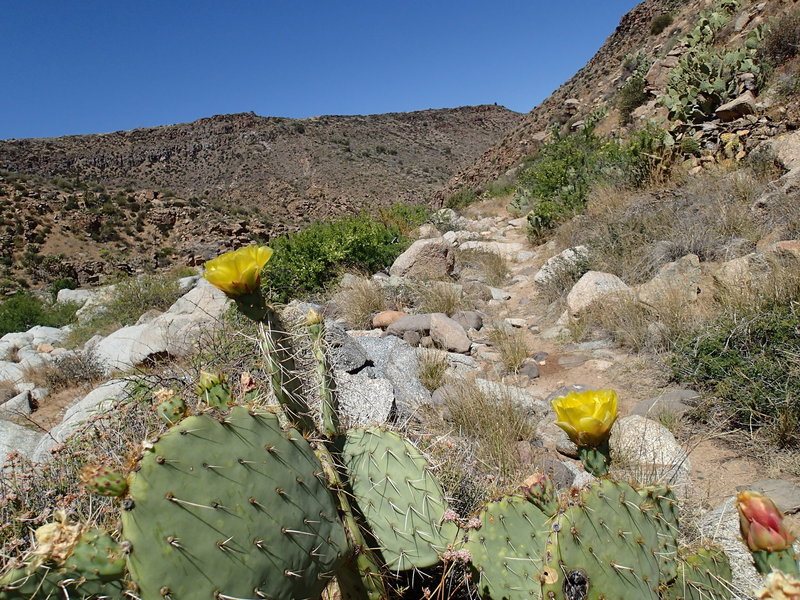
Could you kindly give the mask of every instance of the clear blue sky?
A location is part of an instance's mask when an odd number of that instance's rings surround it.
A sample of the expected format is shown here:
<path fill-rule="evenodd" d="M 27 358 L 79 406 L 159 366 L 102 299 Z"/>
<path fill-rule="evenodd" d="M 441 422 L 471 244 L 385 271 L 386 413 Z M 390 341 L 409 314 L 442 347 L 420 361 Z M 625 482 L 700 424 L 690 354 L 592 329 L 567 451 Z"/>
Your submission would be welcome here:
<path fill-rule="evenodd" d="M 498 102 L 516 111 L 527 112 L 585 64 L 637 0 L 312 0 L 1 0 L 0 24 L 3 85 L 0 94 L 0 139 L 104 132 L 182 122 L 216 114 L 253 111 L 260 115 L 300 118 L 324 114 L 367 114 Z"/>

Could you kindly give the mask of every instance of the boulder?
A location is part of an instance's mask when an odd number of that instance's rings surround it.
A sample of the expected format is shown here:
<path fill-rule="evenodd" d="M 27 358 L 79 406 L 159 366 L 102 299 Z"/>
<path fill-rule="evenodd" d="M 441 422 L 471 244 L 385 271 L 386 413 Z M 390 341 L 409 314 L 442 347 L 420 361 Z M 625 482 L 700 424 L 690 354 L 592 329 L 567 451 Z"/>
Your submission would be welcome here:
<path fill-rule="evenodd" d="M 15 383 L 22 382 L 24 378 L 22 370 L 17 363 L 6 361 L 0 361 L 0 381 L 7 381 Z"/>
<path fill-rule="evenodd" d="M 687 495 L 690 480 L 691 466 L 686 452 L 667 428 L 657 422 L 638 415 L 632 415 L 618 420 L 612 429 L 610 444 L 615 470 L 622 472 L 643 484 L 665 483 L 671 485 L 679 496 Z"/>
<path fill-rule="evenodd" d="M 196 287 L 176 301 L 167 311 L 146 323 L 121 328 L 92 346 L 98 360 L 108 374 L 117 370 L 126 371 L 153 356 L 184 356 L 193 350 L 198 339 L 216 324 L 229 305 L 229 301 L 222 291 L 201 280 Z"/>
<path fill-rule="evenodd" d="M 698 394 L 691 390 L 675 390 L 677 391 L 667 392 L 655 397 L 637 403 L 631 413 L 659 421 L 662 415 L 667 415 L 675 417 L 680 417 L 693 408 L 700 398 Z"/>
<path fill-rule="evenodd" d="M 470 348 L 471 342 L 464 329 L 459 323 L 442 313 L 435 313 L 430 315 L 430 335 L 436 345 L 437 346 L 449 352 L 468 353 Z"/>
<path fill-rule="evenodd" d="M 460 311 L 452 315 L 452 319 L 464 328 L 465 331 L 469 331 L 470 329 L 479 330 L 483 327 L 483 319 L 480 313 L 476 311 Z"/>
<path fill-rule="evenodd" d="M 540 285 L 545 285 L 557 277 L 561 272 L 568 271 L 583 270 L 588 267 L 590 256 L 590 252 L 587 247 L 582 245 L 565 249 L 558 254 L 548 259 L 534 276 L 534 282 Z"/>
<path fill-rule="evenodd" d="M 735 99 L 719 107 L 715 112 L 715 116 L 724 122 L 731 121 L 736 119 L 756 112 L 756 99 L 752 91 L 748 90 Z"/>
<path fill-rule="evenodd" d="M 69 332 L 60 328 L 41 326 L 35 326 L 27 332 L 32 335 L 31 345 L 36 346 L 40 344 L 46 344 L 57 345 L 64 341 Z"/>
<path fill-rule="evenodd" d="M 387 424 L 394 406 L 395 398 L 393 385 L 388 379 L 380 378 L 371 378 L 363 374 L 351 374 L 344 371 L 335 370 L 334 373 L 339 401 L 340 413 L 347 427 L 362 427 Z"/>
<path fill-rule="evenodd" d="M 507 399 L 512 403 L 525 411 L 532 421 L 540 422 L 544 419 L 548 412 L 549 408 L 548 404 L 538 395 L 531 390 L 514 386 L 509 386 L 477 377 L 474 381 L 476 386 L 485 394 L 493 398 Z"/>
<path fill-rule="evenodd" d="M 11 419 L 15 417 L 23 416 L 31 414 L 37 403 L 31 398 L 31 392 L 27 391 L 23 392 L 6 401 L 0 405 L 0 419 Z"/>
<path fill-rule="evenodd" d="M 417 350 L 399 338 L 391 335 L 383 338 L 361 337 L 355 339 L 365 351 L 369 360 L 373 365 L 370 370 L 376 378 L 388 379 L 392 384 L 397 412 L 397 419 L 402 423 L 407 422 L 421 405 L 429 404 L 431 399 L 430 393 L 420 382 L 417 375 L 418 371 Z"/>
<path fill-rule="evenodd" d="M 27 428 L 9 421 L 0 420 L 0 468 L 6 465 L 9 453 L 16 452 L 23 457 L 29 459 L 33 456 L 36 447 L 46 434 L 42 432 Z"/>
<path fill-rule="evenodd" d="M 460 249 L 465 250 L 475 250 L 497 254 L 504 256 L 511 256 L 515 255 L 520 251 L 526 248 L 523 244 L 515 242 L 507 242 L 475 241 L 467 241 L 460 244 Z"/>
<path fill-rule="evenodd" d="M 396 320 L 387 327 L 386 332 L 395 336 L 402 337 L 406 332 L 411 331 L 424 335 L 430 331 L 431 314 L 421 314 L 419 315 L 409 315 Z"/>
<path fill-rule="evenodd" d="M 773 268 L 771 257 L 764 253 L 755 252 L 720 264 L 712 274 L 715 283 L 723 289 L 732 290 L 738 290 L 764 279 L 770 274 Z"/>
<path fill-rule="evenodd" d="M 351 373 L 360 369 L 367 363 L 367 357 L 366 353 L 361 346 L 355 339 L 351 338 L 343 328 L 331 321 L 326 321 L 325 326 L 325 340 L 327 344 L 332 367 L 337 370 Z"/>
<path fill-rule="evenodd" d="M 52 429 L 46 437 L 42 438 L 33 452 L 32 459 L 38 462 L 44 462 L 51 457 L 50 450 L 55 446 L 63 442 L 71 435 L 88 419 L 95 414 L 108 410 L 116 400 L 120 399 L 124 396 L 128 382 L 120 379 L 114 379 L 104 383 L 90 392 L 86 396 L 75 399 L 67 409 L 61 423 Z"/>
<path fill-rule="evenodd" d="M 83 289 L 60 289 L 57 294 L 56 301 L 59 303 L 73 303 L 82 306 L 91 298 L 96 294 L 93 290 Z"/>
<path fill-rule="evenodd" d="M 448 244 L 441 238 L 417 240 L 404 252 L 396 259 L 390 269 L 390 275 L 422 279 L 443 279 L 449 277 L 454 267 L 454 257 Z"/>
<path fill-rule="evenodd" d="M 636 292 L 639 301 L 650 306 L 658 306 L 666 296 L 684 303 L 694 302 L 698 297 L 702 275 L 699 258 L 693 254 L 689 254 L 673 262 L 664 265 L 651 280 L 637 287 Z"/>
<path fill-rule="evenodd" d="M 585 310 L 592 304 L 609 296 L 632 295 L 632 290 L 620 278 L 612 274 L 595 271 L 587 271 L 572 288 L 567 297 L 567 303 L 570 315 L 576 316 Z"/>

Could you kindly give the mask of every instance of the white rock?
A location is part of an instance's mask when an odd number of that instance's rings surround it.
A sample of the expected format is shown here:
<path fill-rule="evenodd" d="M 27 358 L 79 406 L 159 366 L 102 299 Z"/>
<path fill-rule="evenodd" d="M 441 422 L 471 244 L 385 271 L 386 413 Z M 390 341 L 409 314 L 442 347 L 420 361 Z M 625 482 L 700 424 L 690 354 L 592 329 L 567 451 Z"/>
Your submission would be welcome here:
<path fill-rule="evenodd" d="M 180 291 L 185 294 L 194 288 L 197 284 L 200 278 L 200 275 L 192 275 L 194 276 L 189 276 L 178 279 L 177 284 Z"/>
<path fill-rule="evenodd" d="M 62 342 L 67 337 L 68 332 L 60 328 L 41 326 L 36 326 L 27 331 L 32 335 L 32 340 L 31 345 L 35 347 L 40 344 L 46 344 L 56 345 Z"/>
<path fill-rule="evenodd" d="M 82 306 L 86 304 L 87 301 L 95 295 L 96 291 L 85 289 L 62 289 L 58 291 L 56 301 L 59 303 L 74 303 Z"/>
<path fill-rule="evenodd" d="M 392 411 L 394 404 L 394 389 L 391 381 L 383 378 L 371 378 L 365 375 L 357 374 L 350 374 L 345 371 L 335 370 L 334 372 L 341 413 L 349 426 L 361 427 L 375 425 L 382 425 L 386 423 Z"/>
<path fill-rule="evenodd" d="M 58 444 L 64 441 L 78 429 L 82 423 L 95 414 L 100 413 L 110 408 L 114 401 L 123 397 L 128 382 L 120 379 L 115 379 L 104 383 L 90 392 L 86 396 L 77 398 L 67 409 L 61 423 L 52 429 L 46 437 L 42 438 L 33 452 L 32 459 L 39 462 L 44 462 L 51 457 L 50 450 Z"/>
<path fill-rule="evenodd" d="M 502 301 L 508 300 L 513 296 L 508 291 L 498 288 L 490 287 L 489 289 L 491 293 L 493 300 L 497 300 Z"/>
<path fill-rule="evenodd" d="M 4 403 L 0 404 L 0 419 L 10 419 L 17 416 L 23 416 L 31 414 L 32 410 L 31 403 L 31 394 L 27 390 L 10 399 Z"/>
<path fill-rule="evenodd" d="M 534 276 L 534 281 L 542 286 L 547 283 L 557 275 L 559 271 L 578 268 L 582 264 L 588 264 L 590 253 L 587 247 L 583 245 L 569 248 L 548 259 Z"/>
<path fill-rule="evenodd" d="M 688 455 L 668 429 L 659 423 L 638 415 L 632 415 L 618 420 L 612 429 L 610 444 L 614 467 L 642 484 L 665 483 L 671 485 L 679 496 L 685 496 L 690 482 L 691 467 Z"/>
<path fill-rule="evenodd" d="M 46 434 L 19 425 L 13 422 L 0 420 L 0 468 L 6 464 L 6 458 L 9 453 L 13 452 L 17 452 L 24 457 L 31 458 L 37 445 L 43 438 Z"/>
<path fill-rule="evenodd" d="M 520 243 L 512 242 L 503 243 L 499 242 L 479 241 L 469 241 L 461 243 L 460 248 L 463 250 L 476 250 L 508 256 L 512 256 L 524 249 L 524 245 Z"/>
<path fill-rule="evenodd" d="M 22 370 L 16 363 L 5 361 L 0 361 L 0 381 L 9 381 L 15 383 L 24 381 Z"/>
<path fill-rule="evenodd" d="M 442 238 L 416 240 L 411 246 L 396 259 L 390 268 L 390 275 L 404 277 L 417 277 L 426 279 L 447 277 L 452 273 L 454 266 L 454 257 L 447 242 Z"/>
<path fill-rule="evenodd" d="M 617 275 L 595 271 L 589 271 L 583 275 L 579 281 L 572 288 L 567 297 L 567 304 L 571 315 L 576 316 L 594 303 L 610 295 L 631 294 L 631 290 Z"/>

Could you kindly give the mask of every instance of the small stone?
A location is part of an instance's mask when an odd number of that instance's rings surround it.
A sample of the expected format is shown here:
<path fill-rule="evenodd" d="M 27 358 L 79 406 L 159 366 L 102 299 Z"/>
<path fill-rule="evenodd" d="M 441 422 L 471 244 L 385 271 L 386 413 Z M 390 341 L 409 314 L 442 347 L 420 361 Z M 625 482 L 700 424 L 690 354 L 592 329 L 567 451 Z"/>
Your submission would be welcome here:
<path fill-rule="evenodd" d="M 46 343 L 41 343 L 43 344 L 38 344 L 36 347 L 36 351 L 40 353 L 50 353 L 54 350 L 54 346 L 52 344 Z"/>
<path fill-rule="evenodd" d="M 377 313 L 373 318 L 372 323 L 374 328 L 385 328 L 402 318 L 408 316 L 406 312 L 400 311 L 387 310 Z"/>
<path fill-rule="evenodd" d="M 539 370 L 537 364 L 533 361 L 526 361 L 519 370 L 518 374 L 534 379 L 539 377 Z"/>
<path fill-rule="evenodd" d="M 505 323 L 514 328 L 525 328 L 527 325 L 527 320 L 520 318 L 505 318 Z"/>
<path fill-rule="evenodd" d="M 583 355 L 567 355 L 557 358 L 558 365 L 564 368 L 574 368 L 582 365 L 588 361 L 590 357 Z"/>

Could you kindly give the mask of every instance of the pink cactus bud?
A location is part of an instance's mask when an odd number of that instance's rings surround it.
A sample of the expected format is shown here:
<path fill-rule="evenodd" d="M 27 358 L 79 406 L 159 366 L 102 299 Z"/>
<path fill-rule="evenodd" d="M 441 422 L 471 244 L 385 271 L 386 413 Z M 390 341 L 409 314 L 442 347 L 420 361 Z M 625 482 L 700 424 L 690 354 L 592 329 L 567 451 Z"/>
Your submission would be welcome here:
<path fill-rule="evenodd" d="M 763 551 L 775 552 L 785 550 L 791 547 L 796 537 L 788 529 L 783 522 L 783 515 L 772 500 L 754 491 L 744 490 L 737 495 L 737 507 L 739 511 L 741 532 L 750 550 L 754 552 Z"/>

